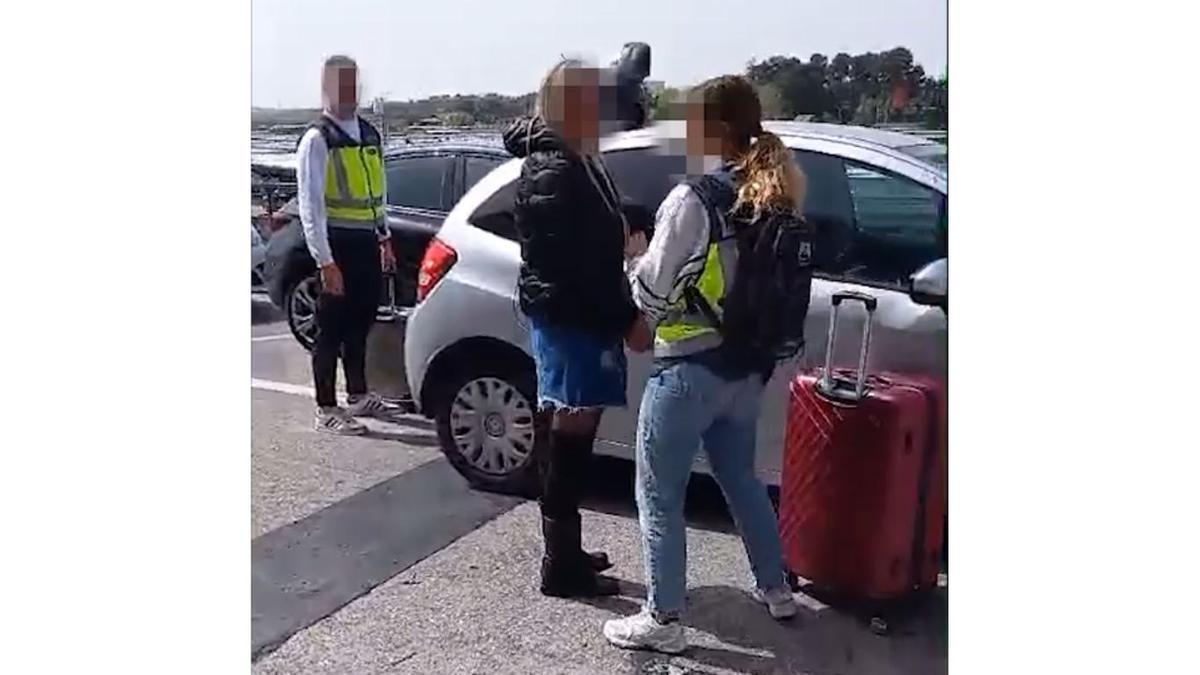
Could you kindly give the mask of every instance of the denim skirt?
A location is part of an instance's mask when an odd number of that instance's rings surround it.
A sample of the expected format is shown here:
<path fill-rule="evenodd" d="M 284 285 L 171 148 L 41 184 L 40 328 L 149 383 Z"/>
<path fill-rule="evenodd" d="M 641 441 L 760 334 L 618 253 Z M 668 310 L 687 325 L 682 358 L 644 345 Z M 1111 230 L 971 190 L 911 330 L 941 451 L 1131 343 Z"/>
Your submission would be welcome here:
<path fill-rule="evenodd" d="M 601 338 L 585 331 L 530 318 L 531 345 L 536 366 L 539 407 L 543 409 L 582 409 L 604 407 L 622 407 L 626 405 L 626 379 L 627 363 L 622 341 L 618 338 Z"/>

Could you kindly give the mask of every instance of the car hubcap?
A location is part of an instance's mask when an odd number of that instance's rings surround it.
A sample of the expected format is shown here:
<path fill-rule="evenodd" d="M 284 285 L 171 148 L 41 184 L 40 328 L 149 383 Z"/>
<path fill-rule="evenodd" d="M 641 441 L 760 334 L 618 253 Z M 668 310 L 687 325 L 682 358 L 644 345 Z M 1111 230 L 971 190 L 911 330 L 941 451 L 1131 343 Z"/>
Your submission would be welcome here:
<path fill-rule="evenodd" d="M 309 278 L 300 282 L 293 292 L 290 304 L 290 314 L 294 330 L 306 344 L 310 345 L 315 342 L 316 324 L 315 316 L 317 285 L 315 278 Z"/>
<path fill-rule="evenodd" d="M 474 467 L 488 474 L 505 475 L 523 465 L 531 454 L 534 443 L 534 426 L 533 411 L 529 401 L 514 387 L 501 379 L 486 377 L 468 381 L 457 393 L 451 405 L 450 430 L 457 449 Z"/>
<path fill-rule="evenodd" d="M 494 438 L 498 438 L 503 437 L 506 426 L 502 417 L 495 413 L 490 413 L 485 417 L 484 424 L 484 428 L 488 435 Z"/>

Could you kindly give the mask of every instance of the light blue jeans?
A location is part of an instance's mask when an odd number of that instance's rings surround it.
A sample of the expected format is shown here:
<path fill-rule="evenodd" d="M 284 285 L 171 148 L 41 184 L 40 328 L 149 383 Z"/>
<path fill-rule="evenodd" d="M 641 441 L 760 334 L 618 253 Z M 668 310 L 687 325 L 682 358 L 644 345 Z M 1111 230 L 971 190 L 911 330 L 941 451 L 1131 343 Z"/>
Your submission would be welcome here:
<path fill-rule="evenodd" d="M 738 381 L 726 381 L 701 364 L 684 361 L 670 365 L 648 379 L 641 404 L 637 436 L 636 465 L 636 492 L 648 589 L 647 605 L 652 611 L 677 616 L 684 607 L 686 588 L 686 531 L 684 513 L 685 494 L 694 459 L 702 441 L 714 475 L 724 495 L 744 544 L 759 589 L 778 589 L 786 585 L 777 521 L 765 488 L 755 474 L 756 431 L 764 383 L 758 374 Z"/>

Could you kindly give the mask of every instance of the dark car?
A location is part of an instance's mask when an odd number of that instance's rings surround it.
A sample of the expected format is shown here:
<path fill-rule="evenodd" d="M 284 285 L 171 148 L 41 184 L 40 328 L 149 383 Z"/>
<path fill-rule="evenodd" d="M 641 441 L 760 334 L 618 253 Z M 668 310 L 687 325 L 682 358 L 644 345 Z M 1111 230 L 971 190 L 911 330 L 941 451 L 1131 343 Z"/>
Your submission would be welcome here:
<path fill-rule="evenodd" d="M 397 272 L 392 279 L 395 301 L 400 306 L 415 304 L 417 270 L 428 242 L 439 229 L 446 215 L 463 194 L 481 178 L 510 157 L 496 138 L 493 143 L 487 140 L 447 142 L 388 150 L 384 160 L 387 182 L 387 218 L 397 263 Z M 302 346 L 311 350 L 315 334 L 314 305 L 317 292 L 316 266 L 306 246 L 299 220 L 293 203 L 281 211 L 291 215 L 285 224 L 272 234 L 267 246 L 264 274 L 269 295 L 274 304 L 285 312 L 290 329 Z"/>

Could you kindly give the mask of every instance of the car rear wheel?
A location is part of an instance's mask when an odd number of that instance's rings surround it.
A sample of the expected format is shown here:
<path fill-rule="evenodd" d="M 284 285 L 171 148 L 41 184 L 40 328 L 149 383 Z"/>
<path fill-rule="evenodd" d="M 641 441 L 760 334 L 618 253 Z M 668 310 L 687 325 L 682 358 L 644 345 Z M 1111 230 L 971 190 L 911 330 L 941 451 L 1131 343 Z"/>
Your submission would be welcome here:
<path fill-rule="evenodd" d="M 545 436 L 541 416 L 536 412 L 535 384 L 532 370 L 516 364 L 481 359 L 469 364 L 449 377 L 436 398 L 434 413 L 441 447 L 449 462 L 477 489 L 534 497 L 538 490 L 537 450 Z"/>
<path fill-rule="evenodd" d="M 313 273 L 292 284 L 285 296 L 285 305 L 287 322 L 290 330 L 299 343 L 307 350 L 311 351 L 316 340 L 316 303 L 319 292 L 319 283 L 317 275 Z"/>

